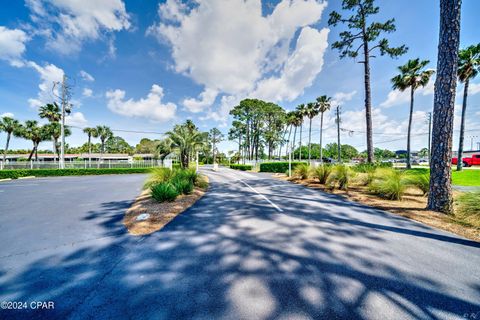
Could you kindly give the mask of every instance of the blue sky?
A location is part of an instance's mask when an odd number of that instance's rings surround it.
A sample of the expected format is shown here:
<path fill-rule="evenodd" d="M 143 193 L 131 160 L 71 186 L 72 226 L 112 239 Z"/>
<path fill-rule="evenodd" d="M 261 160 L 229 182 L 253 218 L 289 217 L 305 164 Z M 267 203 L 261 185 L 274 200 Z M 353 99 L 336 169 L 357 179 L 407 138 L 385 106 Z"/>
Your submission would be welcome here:
<path fill-rule="evenodd" d="M 352 132 L 342 132 L 342 141 L 364 150 L 363 72 L 362 65 L 350 59 L 339 60 L 337 51 L 330 49 L 343 27 L 328 27 L 328 13 L 339 9 L 341 1 L 294 0 L 290 1 L 196 0 L 183 1 L 85 0 L 28 0 L 8 2 L 0 13 L 0 115 L 11 115 L 20 120 L 37 119 L 38 105 L 54 100 L 51 85 L 65 73 L 72 79 L 74 110 L 68 122 L 77 127 L 107 125 L 114 129 L 140 131 L 165 132 L 175 124 L 190 118 L 204 131 L 216 126 L 226 133 L 231 120 L 228 116 L 228 110 L 244 97 L 256 97 L 275 102 L 290 110 L 323 94 L 332 95 L 342 108 L 343 127 Z M 413 58 L 430 59 L 429 68 L 436 68 L 439 15 L 438 1 L 409 1 L 376 1 L 381 9 L 376 19 L 382 21 L 392 17 L 396 19 L 397 32 L 388 36 L 392 45 L 406 44 L 409 48 L 408 53 L 395 60 L 385 57 L 374 58 L 372 62 L 372 93 L 374 112 L 374 142 L 379 148 L 404 149 L 408 110 L 408 96 L 391 90 L 390 80 L 396 73 L 396 67 Z M 433 103 L 433 82 L 418 92 L 416 98 L 412 143 L 415 150 L 427 145 L 425 113 L 431 111 Z M 480 12 L 480 2 L 472 0 L 464 0 L 462 9 L 461 47 L 480 42 L 475 12 Z M 480 77 L 472 82 L 467 115 L 467 150 L 470 146 L 470 136 L 480 136 Z M 326 143 L 336 139 L 332 111 L 326 118 Z M 155 138 L 159 135 L 117 132 L 134 146 L 143 136 Z M 82 145 L 87 138 L 75 127 L 67 142 L 71 145 Z M 14 138 L 11 148 L 30 148 L 30 142 Z M 225 142 L 220 146 L 223 151 L 234 149 L 236 144 Z M 313 142 L 318 140 L 318 121 L 314 121 Z M 456 129 L 458 129 L 460 109 L 457 105 Z M 0 135 L 0 144 L 4 144 L 5 135 Z M 47 141 L 40 148 L 51 148 Z M 456 102 L 461 105 L 461 93 Z M 463 88 L 461 83 L 458 88 L 459 94 Z M 458 142 L 454 134 L 454 146 Z"/>

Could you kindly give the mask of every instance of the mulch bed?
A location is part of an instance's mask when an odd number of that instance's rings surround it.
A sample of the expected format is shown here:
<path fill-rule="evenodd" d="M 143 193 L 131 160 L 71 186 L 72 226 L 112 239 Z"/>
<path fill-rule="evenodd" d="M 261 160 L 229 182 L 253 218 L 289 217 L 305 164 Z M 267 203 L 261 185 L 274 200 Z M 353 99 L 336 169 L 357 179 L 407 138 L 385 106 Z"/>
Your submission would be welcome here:
<path fill-rule="evenodd" d="M 131 207 L 127 211 L 124 217 L 123 222 L 131 235 L 144 235 L 152 233 L 161 229 L 176 217 L 191 206 L 205 194 L 205 190 L 196 187 L 191 194 L 178 196 L 174 201 L 161 203 L 151 198 L 149 190 L 145 190 L 135 201 Z M 145 213 L 150 214 L 150 217 L 142 221 L 137 221 L 136 219 L 139 215 Z"/>

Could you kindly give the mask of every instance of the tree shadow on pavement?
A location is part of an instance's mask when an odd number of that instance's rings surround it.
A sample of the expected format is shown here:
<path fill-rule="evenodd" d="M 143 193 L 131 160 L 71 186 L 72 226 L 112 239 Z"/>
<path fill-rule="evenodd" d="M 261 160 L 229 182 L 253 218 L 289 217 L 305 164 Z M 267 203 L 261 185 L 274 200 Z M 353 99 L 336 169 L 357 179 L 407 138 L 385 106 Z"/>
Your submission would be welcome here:
<path fill-rule="evenodd" d="M 385 213 L 361 206 L 318 192 L 298 195 L 299 189 L 270 187 L 269 199 L 281 205 L 285 212 L 280 212 L 253 192 L 234 183 L 226 183 L 212 179 L 209 192 L 193 206 L 159 232 L 143 237 L 134 237 L 127 234 L 121 223 L 126 202 L 105 203 L 101 211 L 90 212 L 86 219 L 104 229 L 103 237 L 50 252 L 40 257 L 30 256 L 19 269 L 10 268 L 11 262 L 0 269 L 0 290 L 2 299 L 20 301 L 43 300 L 55 301 L 55 310 L 2 311 L 1 319 L 298 319 L 391 319 L 406 318 L 419 319 L 458 318 L 480 310 L 479 274 L 464 274 L 459 276 L 465 286 L 460 289 L 448 281 L 443 269 L 427 271 L 423 266 L 431 267 L 429 259 L 446 253 L 429 251 L 429 244 L 450 251 L 452 243 L 479 266 L 480 259 L 478 246 L 449 237 L 415 223 L 395 218 Z M 452 272 L 465 272 L 464 260 L 459 260 L 459 265 L 451 265 Z M 317 205 L 302 200 L 303 196 L 319 200 Z M 246 181 L 257 189 L 263 187 L 254 181 Z"/>

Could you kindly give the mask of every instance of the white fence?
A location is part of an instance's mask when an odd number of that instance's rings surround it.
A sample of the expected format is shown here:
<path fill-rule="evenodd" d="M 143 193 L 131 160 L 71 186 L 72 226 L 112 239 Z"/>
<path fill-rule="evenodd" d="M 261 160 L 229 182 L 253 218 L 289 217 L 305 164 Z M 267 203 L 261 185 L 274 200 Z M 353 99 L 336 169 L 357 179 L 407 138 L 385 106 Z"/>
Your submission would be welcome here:
<path fill-rule="evenodd" d="M 76 169 L 99 168 L 140 168 L 163 167 L 171 167 L 171 160 L 167 160 L 163 161 L 159 160 L 130 161 L 126 160 L 122 161 L 116 160 L 110 160 L 106 159 L 102 161 L 90 161 L 87 159 L 79 161 L 65 161 L 65 169 Z M 58 161 L 13 161 L 4 163 L 0 160 L 0 170 L 15 169 L 59 169 L 60 165 Z"/>

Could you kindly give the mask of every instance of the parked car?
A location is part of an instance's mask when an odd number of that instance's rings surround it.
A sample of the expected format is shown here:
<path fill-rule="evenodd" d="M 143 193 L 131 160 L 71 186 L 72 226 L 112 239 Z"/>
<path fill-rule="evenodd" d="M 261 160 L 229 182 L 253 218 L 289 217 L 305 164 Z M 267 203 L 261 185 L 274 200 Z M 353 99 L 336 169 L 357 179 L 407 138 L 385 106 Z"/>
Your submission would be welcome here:
<path fill-rule="evenodd" d="M 480 154 L 475 154 L 471 156 L 473 157 L 464 157 L 462 160 L 464 168 L 465 167 L 469 167 L 475 165 L 480 165 Z M 452 159 L 452 164 L 456 165 L 458 163 L 458 159 L 459 158 L 455 157 L 453 158 Z"/>

